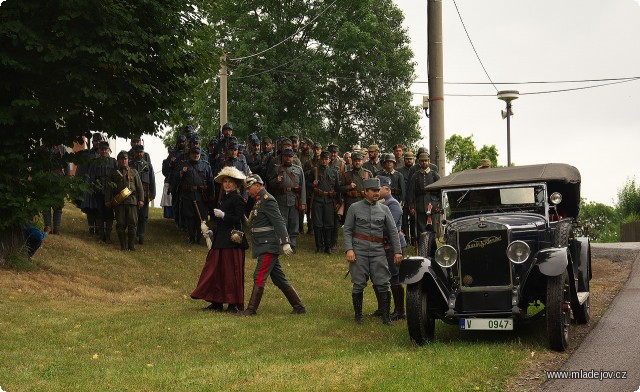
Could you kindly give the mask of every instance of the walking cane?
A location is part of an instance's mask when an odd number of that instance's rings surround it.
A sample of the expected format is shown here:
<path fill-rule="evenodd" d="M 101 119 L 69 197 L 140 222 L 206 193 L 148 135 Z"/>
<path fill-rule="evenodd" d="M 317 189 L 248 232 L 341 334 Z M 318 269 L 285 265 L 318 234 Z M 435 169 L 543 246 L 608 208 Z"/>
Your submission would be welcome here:
<path fill-rule="evenodd" d="M 205 238 L 206 244 L 207 242 L 208 249 L 211 249 L 212 245 L 212 243 L 211 239 L 208 235 L 207 232 L 210 230 L 205 221 L 203 220 L 199 210 L 199 208 L 196 200 L 193 201 L 195 209 L 201 221 L 201 225 L 200 228 L 202 233 Z"/>

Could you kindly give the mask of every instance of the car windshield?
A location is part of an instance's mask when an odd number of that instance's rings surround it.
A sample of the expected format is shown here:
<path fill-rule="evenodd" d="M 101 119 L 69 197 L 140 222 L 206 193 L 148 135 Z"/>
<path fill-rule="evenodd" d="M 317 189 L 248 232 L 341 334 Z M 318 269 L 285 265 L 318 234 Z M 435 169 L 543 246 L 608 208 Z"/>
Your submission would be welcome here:
<path fill-rule="evenodd" d="M 446 219 L 454 219 L 472 215 L 507 212 L 521 212 L 536 213 L 544 215 L 546 211 L 545 202 L 545 190 L 543 184 L 536 184 L 532 185 L 528 185 L 492 188 L 473 188 L 450 190 L 443 190 L 443 197 Z"/>

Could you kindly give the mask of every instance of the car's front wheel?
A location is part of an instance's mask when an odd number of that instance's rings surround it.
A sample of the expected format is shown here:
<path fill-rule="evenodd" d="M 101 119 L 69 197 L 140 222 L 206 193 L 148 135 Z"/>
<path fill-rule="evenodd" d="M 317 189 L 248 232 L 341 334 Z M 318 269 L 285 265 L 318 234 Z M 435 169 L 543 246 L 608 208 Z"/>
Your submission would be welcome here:
<path fill-rule="evenodd" d="M 407 286 L 406 307 L 407 324 L 410 338 L 419 345 L 423 345 L 427 342 L 433 340 L 435 331 L 435 319 L 430 316 L 428 309 L 429 297 L 427 291 L 421 281 Z"/>
<path fill-rule="evenodd" d="M 570 305 L 570 294 L 568 273 L 566 270 L 560 276 L 547 276 L 546 302 L 545 307 L 546 312 L 547 334 L 549 346 L 552 349 L 558 351 L 565 351 L 568 346 L 569 340 L 569 327 L 571 318 Z"/>

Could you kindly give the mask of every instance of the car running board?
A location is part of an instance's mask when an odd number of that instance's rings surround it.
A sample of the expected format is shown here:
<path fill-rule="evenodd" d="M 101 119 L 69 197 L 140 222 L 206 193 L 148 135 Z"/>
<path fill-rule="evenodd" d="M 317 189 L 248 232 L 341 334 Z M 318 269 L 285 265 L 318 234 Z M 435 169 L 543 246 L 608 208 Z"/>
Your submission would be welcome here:
<path fill-rule="evenodd" d="M 578 292 L 577 294 L 578 300 L 580 305 L 584 304 L 587 299 L 589 298 L 590 292 Z"/>

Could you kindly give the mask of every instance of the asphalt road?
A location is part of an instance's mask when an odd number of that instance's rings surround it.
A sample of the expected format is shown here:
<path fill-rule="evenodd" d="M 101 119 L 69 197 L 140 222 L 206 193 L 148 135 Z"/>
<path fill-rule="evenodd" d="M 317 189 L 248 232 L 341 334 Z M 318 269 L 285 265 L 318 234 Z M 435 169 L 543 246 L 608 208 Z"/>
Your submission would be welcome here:
<path fill-rule="evenodd" d="M 584 378 L 578 379 L 549 379 L 540 387 L 538 391 L 577 391 L 581 392 L 598 391 L 640 391 L 640 247 L 640 243 L 618 243 L 614 244 L 592 244 L 592 253 L 618 261 L 631 260 L 634 264 L 629 279 L 615 298 L 608 309 L 594 328 L 585 338 L 580 346 L 561 368 L 560 372 L 578 372 Z"/>

